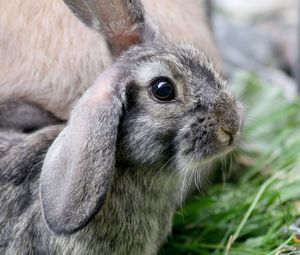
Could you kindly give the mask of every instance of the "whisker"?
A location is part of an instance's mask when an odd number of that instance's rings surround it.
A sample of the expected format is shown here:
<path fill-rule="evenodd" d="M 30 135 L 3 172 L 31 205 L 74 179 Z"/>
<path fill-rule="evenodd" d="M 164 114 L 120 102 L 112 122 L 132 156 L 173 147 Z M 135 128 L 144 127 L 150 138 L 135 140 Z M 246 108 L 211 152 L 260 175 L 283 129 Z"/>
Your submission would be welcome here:
<path fill-rule="evenodd" d="M 200 171 L 195 171 L 194 175 L 196 175 L 196 177 L 194 177 L 195 185 L 198 191 L 201 192 L 200 181 L 201 183 L 200 176 Z"/>
<path fill-rule="evenodd" d="M 175 156 L 172 156 L 171 158 L 166 161 L 163 165 L 157 172 L 154 176 L 149 186 L 149 190 L 151 190 L 154 183 L 159 177 L 160 173 L 166 168 L 169 162 L 175 158 Z"/>
<path fill-rule="evenodd" d="M 188 171 L 186 171 L 184 175 L 182 186 L 181 190 L 180 199 L 180 207 L 183 214 L 183 199 L 184 201 L 183 196 L 185 189 L 184 190 L 185 186 L 186 180 L 188 173 Z"/>
<path fill-rule="evenodd" d="M 170 182 L 172 181 L 175 174 L 179 174 L 178 173 L 177 171 L 172 171 L 170 175 L 169 177 L 168 175 L 168 177 L 164 184 L 163 191 L 164 192 L 166 191 L 167 187 L 168 187 Z M 178 186 L 179 179 L 178 177 L 177 180 L 177 184 Z"/>

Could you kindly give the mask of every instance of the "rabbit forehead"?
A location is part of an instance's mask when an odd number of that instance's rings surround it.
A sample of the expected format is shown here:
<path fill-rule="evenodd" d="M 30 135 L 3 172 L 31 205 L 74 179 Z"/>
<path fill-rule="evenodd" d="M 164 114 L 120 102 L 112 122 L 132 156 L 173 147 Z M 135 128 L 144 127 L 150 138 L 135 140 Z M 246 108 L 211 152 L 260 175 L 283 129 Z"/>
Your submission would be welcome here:
<path fill-rule="evenodd" d="M 140 86 L 148 86 L 150 81 L 157 77 L 164 76 L 168 77 L 174 81 L 183 80 L 185 84 L 186 90 L 191 90 L 191 92 L 195 92 L 195 90 L 201 90 L 208 86 L 216 88 L 223 89 L 225 83 L 218 73 L 214 69 L 213 63 L 208 60 L 203 53 L 197 50 L 193 50 L 193 48 L 183 48 L 179 47 L 175 49 L 166 49 L 166 52 L 157 52 L 153 55 L 147 57 L 147 60 L 143 60 L 136 65 L 135 68 L 134 77 Z"/>
<path fill-rule="evenodd" d="M 137 82 L 142 86 L 148 86 L 149 82 L 150 81 L 157 77 L 167 77 L 173 80 L 177 77 L 180 72 L 179 71 L 181 65 L 178 61 L 174 56 L 160 56 L 159 58 L 151 59 L 150 59 L 139 64 L 139 65 L 136 69 L 134 74 Z"/>

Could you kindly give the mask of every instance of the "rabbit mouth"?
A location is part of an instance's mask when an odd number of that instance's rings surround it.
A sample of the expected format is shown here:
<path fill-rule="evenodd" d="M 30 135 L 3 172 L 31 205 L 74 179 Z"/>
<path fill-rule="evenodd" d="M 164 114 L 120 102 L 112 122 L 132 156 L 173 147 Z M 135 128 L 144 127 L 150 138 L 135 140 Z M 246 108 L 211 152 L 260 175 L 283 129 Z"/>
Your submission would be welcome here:
<path fill-rule="evenodd" d="M 233 149 L 232 145 L 228 146 L 227 144 L 223 144 L 222 146 L 218 145 L 218 147 L 214 144 L 210 144 L 212 145 L 208 145 L 200 150 L 197 148 L 192 149 L 188 151 L 181 150 L 177 155 L 176 160 L 177 169 L 185 173 L 189 173 L 193 175 L 194 173 L 201 172 L 206 176 L 209 172 L 210 174 L 212 164 L 216 159 L 224 156 L 228 153 Z"/>
<path fill-rule="evenodd" d="M 227 140 L 226 142 L 222 143 L 219 142 L 207 145 L 200 148 L 199 149 L 199 145 L 197 146 L 188 146 L 190 147 L 184 150 L 181 150 L 181 154 L 183 158 L 184 157 L 191 160 L 195 162 L 199 162 L 200 164 L 206 161 L 210 161 L 221 156 L 223 156 L 232 150 L 233 148 L 232 144 L 228 145 L 228 144 Z"/>
<path fill-rule="evenodd" d="M 211 121 L 205 124 L 201 123 L 192 123 L 182 129 L 177 138 L 177 151 L 180 157 L 194 162 L 196 164 L 201 164 L 204 162 L 210 161 L 218 157 L 223 156 L 232 150 L 237 142 L 239 138 L 239 132 L 232 132 L 232 130 L 221 127 L 217 122 Z"/>
<path fill-rule="evenodd" d="M 228 114 L 218 115 L 220 114 L 193 113 L 193 116 L 189 115 L 182 127 L 180 129 L 176 138 L 177 146 L 177 151 L 180 158 L 185 160 L 192 161 L 194 165 L 200 165 L 204 162 L 212 161 L 214 159 L 218 157 L 223 156 L 233 149 L 238 141 L 240 136 L 241 125 L 240 117 L 233 111 L 229 111 Z"/>

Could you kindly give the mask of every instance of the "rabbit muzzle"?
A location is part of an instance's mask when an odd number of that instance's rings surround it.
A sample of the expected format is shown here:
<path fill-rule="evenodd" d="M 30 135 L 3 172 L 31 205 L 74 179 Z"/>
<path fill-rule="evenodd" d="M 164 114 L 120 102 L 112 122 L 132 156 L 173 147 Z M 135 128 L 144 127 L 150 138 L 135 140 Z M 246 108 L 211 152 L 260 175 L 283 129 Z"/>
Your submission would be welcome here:
<path fill-rule="evenodd" d="M 204 161 L 210 160 L 220 155 L 227 153 L 232 149 L 239 139 L 242 122 L 236 106 L 235 105 L 227 107 L 226 110 L 218 111 L 204 113 L 202 112 L 193 113 L 192 119 L 190 115 L 188 119 L 184 120 L 184 125 L 181 129 L 177 138 L 178 150 L 180 157 L 186 158 L 200 163 Z"/>

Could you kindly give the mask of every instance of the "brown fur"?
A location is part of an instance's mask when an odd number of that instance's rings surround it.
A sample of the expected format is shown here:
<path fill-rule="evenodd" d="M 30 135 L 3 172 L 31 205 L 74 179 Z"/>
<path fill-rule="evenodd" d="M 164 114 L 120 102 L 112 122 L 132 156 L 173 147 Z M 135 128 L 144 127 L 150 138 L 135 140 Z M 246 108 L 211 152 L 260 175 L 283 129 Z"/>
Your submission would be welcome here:
<path fill-rule="evenodd" d="M 34 103 L 51 112 L 60 118 L 67 119 L 74 103 L 93 82 L 101 71 L 112 62 L 111 54 L 102 35 L 86 27 L 78 20 L 61 0 L 46 0 L 32 1 L 12 0 L 8 1 L 0 0 L 0 103 L 9 99 L 20 99 Z M 206 23 L 202 3 L 198 0 L 187 0 L 183 2 L 179 0 L 144 0 L 145 11 L 153 21 L 158 23 L 161 33 L 169 37 L 173 40 L 185 40 L 204 50 L 210 56 L 218 62 L 218 56 L 210 32 Z"/>

